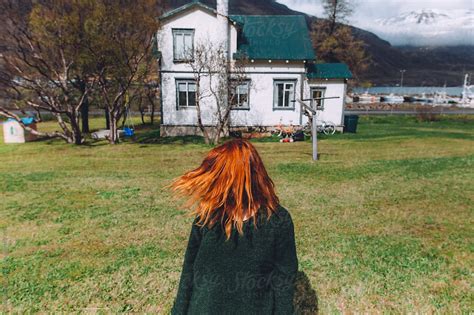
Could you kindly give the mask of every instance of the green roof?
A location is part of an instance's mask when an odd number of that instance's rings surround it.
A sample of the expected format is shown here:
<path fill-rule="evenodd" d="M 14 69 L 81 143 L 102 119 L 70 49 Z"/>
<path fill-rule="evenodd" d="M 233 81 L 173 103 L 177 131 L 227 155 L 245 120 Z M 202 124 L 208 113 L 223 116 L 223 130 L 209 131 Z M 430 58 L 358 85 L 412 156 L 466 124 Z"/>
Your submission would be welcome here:
<path fill-rule="evenodd" d="M 242 30 L 238 40 L 238 51 L 237 55 L 243 55 L 251 59 L 260 60 L 316 60 L 305 17 L 302 15 L 230 15 L 229 20 L 237 25 Z M 159 18 L 165 20 L 187 10 L 196 7 L 200 8 L 211 13 L 216 14 L 215 9 L 198 1 L 193 1 L 175 9 L 167 12 Z"/>
<path fill-rule="evenodd" d="M 320 64 L 309 64 L 308 69 L 307 77 L 310 79 L 349 79 L 353 77 L 351 72 L 346 64 L 342 63 L 324 63 Z"/>
<path fill-rule="evenodd" d="M 242 54 L 251 59 L 260 60 L 316 60 L 305 17 L 301 15 L 275 15 L 269 16 L 231 15 L 230 18 L 238 23 L 242 29 L 242 33 L 238 41 L 238 54 Z"/>

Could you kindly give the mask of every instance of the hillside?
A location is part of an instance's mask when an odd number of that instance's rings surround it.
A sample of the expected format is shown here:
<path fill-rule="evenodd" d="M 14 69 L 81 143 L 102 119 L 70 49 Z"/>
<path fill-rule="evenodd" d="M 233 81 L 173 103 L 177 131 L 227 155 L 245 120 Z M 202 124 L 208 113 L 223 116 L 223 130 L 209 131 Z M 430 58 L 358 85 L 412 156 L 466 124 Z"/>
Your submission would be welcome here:
<path fill-rule="evenodd" d="M 474 73 L 474 50 L 472 46 L 447 47 L 442 46 L 434 47 L 396 47 L 371 32 L 353 27 L 354 35 L 366 43 L 368 52 L 372 57 L 372 64 L 368 71 L 362 76 L 362 80 L 366 80 L 378 85 L 391 85 L 398 84 L 400 79 L 400 69 L 406 69 L 404 84 L 416 86 L 423 85 L 440 85 L 457 86 L 461 85 L 464 74 L 468 72 Z M 281 15 L 304 14 L 290 9 L 274 0 L 230 0 L 230 8 L 231 14 L 244 14 L 257 15 L 262 14 Z M 174 8 L 189 2 L 189 0 L 166 0 L 168 7 Z M 202 2 L 215 7 L 216 0 L 202 0 Z M 307 16 L 308 24 L 316 18 Z"/>
<path fill-rule="evenodd" d="M 286 6 L 276 2 L 275 0 L 229 0 L 230 10 L 231 14 L 238 14 L 261 15 L 281 15 L 302 14 L 290 9 Z M 187 0 L 165 0 L 165 3 L 171 8 L 175 8 L 193 1 Z M 204 3 L 211 6 L 215 7 L 216 3 L 216 0 L 201 0 L 200 2 Z"/>

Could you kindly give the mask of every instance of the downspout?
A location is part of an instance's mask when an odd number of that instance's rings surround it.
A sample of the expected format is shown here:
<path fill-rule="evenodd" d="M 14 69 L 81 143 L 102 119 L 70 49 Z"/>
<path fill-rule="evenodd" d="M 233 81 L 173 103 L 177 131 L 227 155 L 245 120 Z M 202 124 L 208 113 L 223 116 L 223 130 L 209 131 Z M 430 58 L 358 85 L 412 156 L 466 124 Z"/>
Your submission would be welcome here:
<path fill-rule="evenodd" d="M 217 18 L 218 24 L 218 38 L 222 41 L 223 47 L 222 47 L 225 53 L 225 57 L 227 61 L 226 65 L 227 69 L 226 70 L 227 74 L 231 71 L 230 66 L 231 59 L 230 52 L 230 36 L 229 13 L 229 0 L 217 0 L 216 3 Z M 226 88 L 222 92 L 222 100 L 223 104 L 222 105 L 224 109 L 228 109 L 229 103 L 228 87 L 229 87 L 228 77 L 226 76 L 224 84 Z M 230 127 L 230 120 L 229 125 L 223 127 Z M 217 103 L 216 106 L 220 106 Z"/>
<path fill-rule="evenodd" d="M 158 64 L 159 70 L 158 68 L 159 80 L 159 88 L 160 108 L 160 125 L 163 125 L 164 123 L 164 118 L 163 99 L 163 80 L 162 76 L 163 74 L 161 70 L 162 68 L 162 60 L 161 55 L 158 60 Z M 161 133 L 160 131 L 160 135 L 161 137 Z"/>
<path fill-rule="evenodd" d="M 307 69 L 306 64 L 305 67 L 305 72 L 301 74 L 300 92 L 300 99 L 304 99 L 304 85 Z M 301 106 L 300 104 L 299 126 L 300 125 L 301 127 L 303 124 L 303 110 Z"/>
<path fill-rule="evenodd" d="M 343 94 L 342 99 L 343 97 L 342 104 L 342 111 L 341 124 L 343 128 L 344 126 L 345 108 L 346 102 L 347 89 L 347 85 L 348 79 L 343 79 L 344 88 L 343 90 Z M 343 132 L 342 130 L 341 133 Z"/>

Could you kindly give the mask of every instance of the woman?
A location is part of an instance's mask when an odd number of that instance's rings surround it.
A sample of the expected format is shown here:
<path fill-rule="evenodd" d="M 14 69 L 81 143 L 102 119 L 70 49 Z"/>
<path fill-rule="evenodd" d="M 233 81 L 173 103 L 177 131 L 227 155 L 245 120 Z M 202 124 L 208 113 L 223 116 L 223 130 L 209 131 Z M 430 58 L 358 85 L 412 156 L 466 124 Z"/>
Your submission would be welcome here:
<path fill-rule="evenodd" d="M 293 304 L 294 282 L 298 266 L 295 244 L 293 223 L 290 214 L 280 206 L 274 190 L 274 185 L 267 173 L 260 157 L 253 145 L 247 141 L 238 139 L 228 142 L 210 151 L 200 167 L 175 180 L 172 187 L 178 195 L 188 197 L 187 206 L 194 208 L 195 219 L 193 223 L 185 255 L 177 296 L 171 314 L 293 314 Z"/>

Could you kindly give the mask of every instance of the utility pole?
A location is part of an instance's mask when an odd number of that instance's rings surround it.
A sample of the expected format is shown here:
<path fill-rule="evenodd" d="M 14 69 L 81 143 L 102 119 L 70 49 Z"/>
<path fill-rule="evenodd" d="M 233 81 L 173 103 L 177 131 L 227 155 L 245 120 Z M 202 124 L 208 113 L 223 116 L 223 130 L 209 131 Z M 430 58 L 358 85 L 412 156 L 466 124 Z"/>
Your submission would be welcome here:
<path fill-rule="evenodd" d="M 317 116 L 317 104 L 315 100 L 311 100 L 311 108 L 313 109 L 312 114 L 312 144 L 313 152 L 312 150 L 313 161 L 317 161 L 318 159 L 318 149 L 317 130 L 317 124 L 316 120 Z"/>
<path fill-rule="evenodd" d="M 407 70 L 403 69 L 401 70 L 400 71 L 401 74 L 400 87 L 403 87 L 404 74 L 406 71 Z"/>

